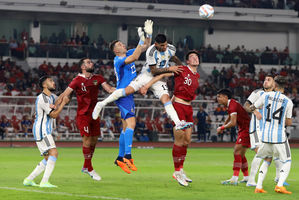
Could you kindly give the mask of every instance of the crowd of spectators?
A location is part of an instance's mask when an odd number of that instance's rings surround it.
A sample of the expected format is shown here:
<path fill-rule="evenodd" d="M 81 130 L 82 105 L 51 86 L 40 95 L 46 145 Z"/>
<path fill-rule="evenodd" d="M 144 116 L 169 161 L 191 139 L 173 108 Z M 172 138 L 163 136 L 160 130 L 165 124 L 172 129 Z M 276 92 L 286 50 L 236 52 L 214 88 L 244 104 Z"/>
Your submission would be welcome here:
<path fill-rule="evenodd" d="M 112 54 L 109 50 L 109 44 L 103 38 L 101 34 L 99 34 L 97 40 L 90 41 L 89 36 L 83 31 L 82 35 L 78 34 L 68 37 L 63 28 L 59 33 L 53 32 L 50 37 L 42 36 L 40 38 L 40 42 L 35 42 L 32 37 L 29 38 L 27 30 L 23 30 L 19 35 L 16 30 L 14 30 L 15 34 L 8 39 L 3 34 L 0 40 L 0 56 L 8 55 L 11 51 L 11 55 L 20 59 L 27 57 L 41 57 L 70 58 L 80 58 L 88 55 L 92 58 L 112 58 Z"/>
<path fill-rule="evenodd" d="M 223 88 L 230 88 L 234 94 L 235 97 L 243 103 L 246 98 L 254 89 L 261 88 L 266 74 L 270 73 L 288 76 L 290 81 L 287 87 L 286 93 L 293 101 L 297 109 L 299 101 L 298 97 L 299 81 L 299 71 L 298 66 L 288 65 L 284 66 L 280 71 L 274 67 L 268 70 L 261 69 L 256 70 L 254 65 L 242 64 L 232 64 L 229 68 L 214 66 L 213 71 L 206 76 L 202 76 L 200 80 L 200 86 L 197 91 L 197 100 L 215 100 L 215 95 L 218 89 Z M 79 66 L 75 63 L 58 63 L 54 65 L 50 62 L 43 61 L 38 68 L 29 69 L 28 72 L 9 59 L 4 60 L 0 60 L 0 96 L 36 96 L 41 91 L 37 84 L 40 76 L 46 74 L 53 76 L 57 87 L 57 94 L 63 91 L 74 77 L 79 73 Z M 142 141 L 157 140 L 157 133 L 163 133 L 168 134 L 171 138 L 172 125 L 166 115 L 161 112 L 155 112 L 152 120 L 151 115 L 151 109 L 146 109 L 141 112 L 137 121 L 135 139 Z M 22 125 L 25 124 L 32 126 L 32 119 L 28 119 L 31 123 L 27 122 L 21 122 L 21 118 L 19 119 L 13 116 L 9 120 L 2 115 L 1 122 L 0 137 L 8 136 L 10 132 L 16 132 L 18 137 L 26 137 L 30 131 Z M 113 68 L 113 64 L 111 60 L 105 63 L 100 59 L 95 62 L 95 72 L 103 75 L 109 84 L 115 85 L 115 77 Z M 64 133 L 65 137 L 69 138 L 70 133 L 77 131 L 75 121 L 69 118 L 69 115 L 61 119 L 57 119 L 57 133 Z M 107 124 L 108 118 L 103 121 L 103 132 L 107 133 L 108 137 L 113 138 L 111 132 L 119 132 L 121 128 L 121 123 L 117 114 L 110 115 L 110 124 Z M 224 107 L 220 106 L 215 103 L 215 109 L 208 114 L 216 116 L 213 122 L 222 122 L 227 113 Z M 137 106 L 148 106 L 148 101 L 138 101 Z M 168 85 L 171 92 L 173 89 L 173 79 L 168 79 Z M 16 100 L 2 98 L 2 103 L 10 103 Z M 160 102 L 154 101 L 151 106 L 161 107 Z M 100 89 L 99 97 L 105 97 L 107 94 Z M 153 94 L 149 92 L 146 98 L 154 98 Z M 195 126 L 194 132 L 198 132 L 198 127 Z M 144 98 L 140 95 L 136 94 L 136 97 Z M 136 66 L 139 71 L 141 66 Z M 35 104 L 33 99 L 30 104 Z M 33 118 L 30 115 L 25 118 Z M 207 104 L 202 106 L 206 108 Z"/>
<path fill-rule="evenodd" d="M 63 29 L 57 36 L 54 32 L 49 38 L 45 37 L 41 37 L 40 43 L 35 43 L 31 37 L 27 42 L 27 32 L 23 31 L 19 40 L 12 38 L 8 41 L 6 39 L 4 35 L 0 40 L 0 56 L 9 55 L 8 51 L 11 51 L 11 55 L 18 58 L 24 58 L 28 55 L 30 57 L 69 58 L 80 58 L 88 56 L 93 59 L 113 59 L 113 54 L 108 48 L 108 42 L 104 40 L 100 34 L 98 40 L 91 43 L 89 42 L 89 38 L 84 32 L 81 37 L 77 34 L 75 37 L 67 38 Z M 295 64 L 297 61 L 293 59 L 287 46 L 283 49 L 278 49 L 275 47 L 271 48 L 267 46 L 262 49 L 246 49 L 245 45 L 240 45 L 234 48 L 232 48 L 229 44 L 225 47 L 218 46 L 214 47 L 209 44 L 206 46 L 203 45 L 197 50 L 201 57 L 201 62 L 216 63 L 241 63 L 264 64 L 276 65 L 279 64 L 283 65 Z M 185 38 L 181 39 L 176 43 L 177 51 L 176 55 L 182 60 L 184 60 L 184 55 L 191 49 L 195 49 L 193 40 L 190 35 L 186 35 Z M 136 38 L 129 38 L 128 45 L 128 49 L 133 48 L 137 45 L 138 41 Z M 140 60 L 145 60 L 144 54 L 142 54 Z"/>

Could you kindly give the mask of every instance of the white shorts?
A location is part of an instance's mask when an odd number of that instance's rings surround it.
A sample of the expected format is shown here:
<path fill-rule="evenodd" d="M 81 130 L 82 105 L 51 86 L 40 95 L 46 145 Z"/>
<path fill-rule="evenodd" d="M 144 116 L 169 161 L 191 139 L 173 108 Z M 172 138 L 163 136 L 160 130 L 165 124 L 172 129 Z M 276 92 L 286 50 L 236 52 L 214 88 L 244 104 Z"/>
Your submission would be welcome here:
<path fill-rule="evenodd" d="M 41 154 L 42 155 L 46 155 L 50 149 L 56 148 L 56 146 L 53 138 L 52 135 L 48 135 L 41 140 L 42 141 L 37 141 L 36 143 L 39 150 Z"/>
<path fill-rule="evenodd" d="M 147 72 L 143 72 L 137 76 L 129 85 L 129 86 L 133 87 L 135 91 L 137 91 L 143 86 L 149 82 L 152 78 L 155 78 L 149 73 Z M 165 94 L 169 95 L 168 90 L 168 88 L 166 82 L 162 81 L 158 81 L 152 85 L 150 89 L 159 100 L 164 94 Z"/>
<path fill-rule="evenodd" d="M 249 134 L 250 138 L 250 143 L 252 151 L 253 150 L 260 147 L 261 143 L 261 138 L 259 133 L 261 132 L 259 131 L 254 131 Z"/>
<path fill-rule="evenodd" d="M 288 161 L 291 161 L 291 154 L 290 147 L 288 141 L 284 142 L 286 143 L 275 144 L 267 143 L 262 143 L 258 151 L 257 156 L 257 157 L 262 158 L 268 158 L 277 157 L 280 161 L 284 163 Z"/>

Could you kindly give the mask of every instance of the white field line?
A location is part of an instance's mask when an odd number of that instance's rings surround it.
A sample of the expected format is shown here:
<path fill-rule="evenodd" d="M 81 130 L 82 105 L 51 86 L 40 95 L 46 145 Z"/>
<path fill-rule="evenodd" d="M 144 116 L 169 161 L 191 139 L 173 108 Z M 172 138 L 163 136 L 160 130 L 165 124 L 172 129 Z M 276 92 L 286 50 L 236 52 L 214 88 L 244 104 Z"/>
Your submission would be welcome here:
<path fill-rule="evenodd" d="M 11 190 L 20 191 L 31 192 L 47 194 L 50 194 L 64 196 L 81 197 L 95 199 L 99 199 L 116 200 L 129 200 L 131 199 L 125 198 L 110 197 L 104 196 L 93 196 L 85 195 L 75 194 L 63 192 L 52 192 L 36 190 L 25 189 L 12 187 L 0 187 L 0 189 Z"/>

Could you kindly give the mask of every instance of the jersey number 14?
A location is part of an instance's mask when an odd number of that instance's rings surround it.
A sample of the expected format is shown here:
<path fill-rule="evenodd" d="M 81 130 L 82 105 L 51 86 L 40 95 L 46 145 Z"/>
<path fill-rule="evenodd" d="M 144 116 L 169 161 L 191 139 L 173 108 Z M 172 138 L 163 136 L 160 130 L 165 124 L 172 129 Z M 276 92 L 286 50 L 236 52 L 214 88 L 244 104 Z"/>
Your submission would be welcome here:
<path fill-rule="evenodd" d="M 282 116 L 284 108 L 285 107 L 280 107 L 280 108 L 273 112 L 272 115 L 272 119 L 279 120 L 279 124 L 281 124 Z M 271 110 L 271 104 L 269 104 L 266 106 L 267 112 L 267 116 L 266 121 L 271 122 L 270 114 Z"/>

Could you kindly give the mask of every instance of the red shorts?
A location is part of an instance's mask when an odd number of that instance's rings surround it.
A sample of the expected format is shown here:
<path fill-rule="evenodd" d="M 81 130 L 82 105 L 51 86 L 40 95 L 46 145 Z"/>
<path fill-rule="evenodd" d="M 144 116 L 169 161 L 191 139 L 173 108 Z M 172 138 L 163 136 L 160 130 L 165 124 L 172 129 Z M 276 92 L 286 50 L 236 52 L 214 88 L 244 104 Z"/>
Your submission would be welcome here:
<path fill-rule="evenodd" d="M 173 105 L 177 113 L 180 120 L 185 120 L 187 122 L 193 122 L 193 110 L 191 105 L 187 105 L 176 102 L 173 102 Z"/>
<path fill-rule="evenodd" d="M 245 147 L 250 148 L 251 144 L 250 146 L 250 141 L 249 130 L 247 131 L 243 131 L 238 133 L 238 137 L 236 141 L 236 144 L 240 144 Z"/>
<path fill-rule="evenodd" d="M 97 120 L 93 120 L 91 115 L 79 115 L 76 117 L 77 125 L 77 126 L 79 130 L 82 137 L 83 137 L 83 135 L 90 137 L 88 136 L 97 136 L 101 135 L 100 128 L 100 119 L 98 118 Z"/>

